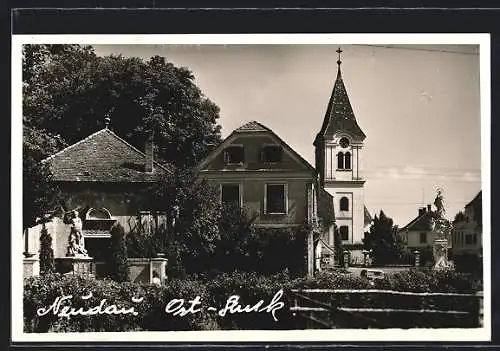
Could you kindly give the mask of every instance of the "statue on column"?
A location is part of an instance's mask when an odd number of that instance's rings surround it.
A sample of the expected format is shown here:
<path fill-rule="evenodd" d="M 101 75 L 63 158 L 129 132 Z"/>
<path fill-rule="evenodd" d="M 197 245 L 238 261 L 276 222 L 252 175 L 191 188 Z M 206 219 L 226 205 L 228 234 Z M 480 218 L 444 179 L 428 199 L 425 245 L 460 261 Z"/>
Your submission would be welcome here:
<path fill-rule="evenodd" d="M 434 201 L 434 204 L 436 208 L 435 216 L 432 221 L 432 229 L 435 235 L 434 246 L 433 250 L 435 263 L 434 265 L 434 269 L 442 269 L 450 267 L 448 260 L 448 241 L 450 237 L 452 228 L 451 226 L 451 222 L 445 218 L 445 214 L 443 190 L 440 187 L 437 191 L 437 195 Z"/>
<path fill-rule="evenodd" d="M 89 256 L 85 248 L 84 249 L 84 244 L 82 230 L 82 222 L 79 216 L 79 212 L 75 210 L 72 215 L 71 222 L 71 229 L 70 234 L 68 238 L 68 245 L 67 256 L 73 256 L 80 255 Z"/>

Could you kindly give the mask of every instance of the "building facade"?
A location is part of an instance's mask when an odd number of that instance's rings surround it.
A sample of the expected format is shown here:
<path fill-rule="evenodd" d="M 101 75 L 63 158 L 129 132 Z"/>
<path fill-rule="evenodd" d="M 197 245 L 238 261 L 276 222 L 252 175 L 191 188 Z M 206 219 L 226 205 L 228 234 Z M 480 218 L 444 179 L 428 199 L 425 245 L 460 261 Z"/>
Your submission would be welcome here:
<path fill-rule="evenodd" d="M 482 261 L 482 192 L 479 192 L 465 207 L 463 212 L 459 213 L 456 217 L 453 223 L 452 239 L 453 243 L 453 253 L 456 267 L 460 270 L 467 271 L 477 268 L 477 264 Z"/>
<path fill-rule="evenodd" d="M 342 50 L 338 49 L 339 55 L 337 75 L 321 128 L 314 141 L 316 164 L 321 186 L 333 197 L 334 205 L 334 219 L 339 231 L 343 248 L 348 250 L 351 255 L 351 262 L 355 263 L 363 260 L 362 248 L 365 229 L 370 220 L 365 215 L 364 192 L 365 179 L 363 173 L 363 149 L 366 136 L 357 123 L 342 77 L 340 55 Z"/>

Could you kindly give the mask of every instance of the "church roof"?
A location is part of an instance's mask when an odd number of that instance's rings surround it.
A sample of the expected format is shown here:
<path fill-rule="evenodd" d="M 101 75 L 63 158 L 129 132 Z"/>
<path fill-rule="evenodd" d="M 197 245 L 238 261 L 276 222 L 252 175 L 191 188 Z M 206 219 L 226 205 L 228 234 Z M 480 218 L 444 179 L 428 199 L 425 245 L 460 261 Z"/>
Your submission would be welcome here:
<path fill-rule="evenodd" d="M 50 165 L 54 181 L 77 182 L 103 182 L 107 183 L 138 182 L 154 182 L 159 180 L 168 172 L 167 168 L 155 161 L 153 172 L 145 172 L 145 163 L 146 155 L 108 129 L 104 128 L 76 143 L 41 161 Z"/>
<path fill-rule="evenodd" d="M 365 135 L 357 123 L 345 86 L 343 81 L 339 64 L 337 76 L 324 119 L 320 132 L 316 135 L 315 143 L 319 140 L 326 137 L 331 137 L 341 131 L 346 132 L 356 139 L 364 140 L 366 136 Z"/>

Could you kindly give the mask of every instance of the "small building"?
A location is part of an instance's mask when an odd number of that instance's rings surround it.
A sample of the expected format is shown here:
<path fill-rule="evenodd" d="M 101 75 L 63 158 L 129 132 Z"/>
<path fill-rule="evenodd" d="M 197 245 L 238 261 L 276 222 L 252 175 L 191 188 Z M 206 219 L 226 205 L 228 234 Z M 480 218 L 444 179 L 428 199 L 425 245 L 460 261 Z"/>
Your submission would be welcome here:
<path fill-rule="evenodd" d="M 398 235 L 402 238 L 404 243 L 409 249 L 422 251 L 424 249 L 432 250 L 433 245 L 436 238 L 436 234 L 433 230 L 433 222 L 436 217 L 436 213 L 432 210 L 432 206 L 429 204 L 425 207 L 418 208 L 418 215 L 406 225 L 398 231 Z M 448 249 L 453 249 L 452 235 L 448 239 Z"/>
<path fill-rule="evenodd" d="M 464 211 L 457 214 L 453 223 L 452 239 L 453 243 L 453 253 L 456 267 L 460 270 L 469 271 L 468 267 L 474 266 L 482 260 L 482 190 L 469 203 L 465 205 Z"/>
<path fill-rule="evenodd" d="M 139 226 L 153 231 L 154 226 L 164 224 L 166 220 L 166 214 L 149 212 L 143 193 L 149 186 L 165 177 L 169 170 L 154 159 L 154 146 L 152 140 L 146 139 L 144 152 L 137 149 L 106 127 L 76 143 L 47 158 L 41 162 L 48 164 L 53 174 L 53 180 L 61 190 L 63 202 L 61 209 L 56 210 L 51 221 L 45 224 L 51 236 L 55 259 L 66 256 L 70 231 L 70 226 L 64 217 L 68 212 L 76 210 L 83 223 L 82 232 L 86 250 L 90 256 L 98 260 L 104 257 L 109 247 L 110 230 L 114 223 L 120 223 L 127 233 Z M 40 224 L 24 232 L 25 257 L 36 257 L 40 248 Z"/>

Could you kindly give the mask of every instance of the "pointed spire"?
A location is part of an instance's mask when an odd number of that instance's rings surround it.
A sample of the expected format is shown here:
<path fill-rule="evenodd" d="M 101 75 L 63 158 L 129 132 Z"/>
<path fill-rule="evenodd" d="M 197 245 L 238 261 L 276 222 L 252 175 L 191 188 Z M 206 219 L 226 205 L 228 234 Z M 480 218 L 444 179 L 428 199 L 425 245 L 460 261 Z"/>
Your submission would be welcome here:
<path fill-rule="evenodd" d="M 341 53 L 344 51 L 339 47 L 336 51 L 338 55 L 337 66 L 338 64 L 338 70 L 337 75 L 322 126 L 321 130 L 318 134 L 314 143 L 316 145 L 319 140 L 327 137 L 331 137 L 339 132 L 347 132 L 355 138 L 357 139 L 364 140 L 365 135 L 357 123 L 342 77 L 340 68 L 341 62 Z"/>
<path fill-rule="evenodd" d="M 342 62 L 341 59 L 341 53 L 344 51 L 339 47 L 336 51 L 338 54 L 338 58 L 337 63 L 338 67 L 338 71 L 340 74 L 340 66 Z"/>

